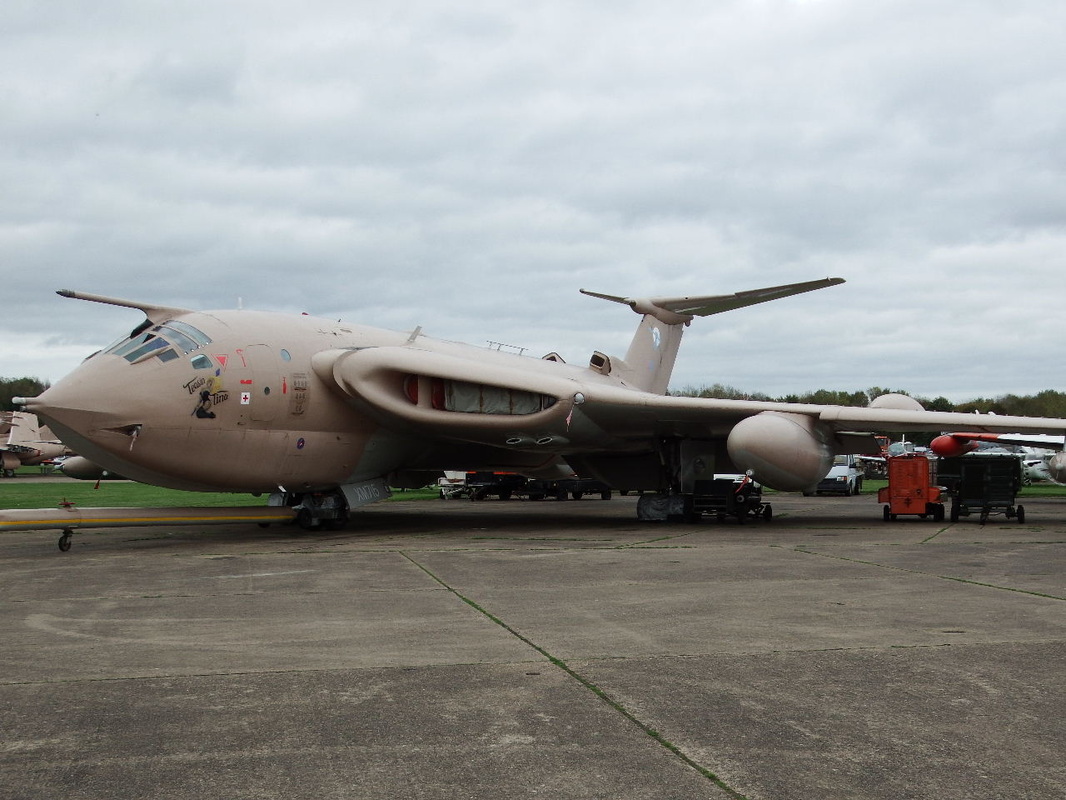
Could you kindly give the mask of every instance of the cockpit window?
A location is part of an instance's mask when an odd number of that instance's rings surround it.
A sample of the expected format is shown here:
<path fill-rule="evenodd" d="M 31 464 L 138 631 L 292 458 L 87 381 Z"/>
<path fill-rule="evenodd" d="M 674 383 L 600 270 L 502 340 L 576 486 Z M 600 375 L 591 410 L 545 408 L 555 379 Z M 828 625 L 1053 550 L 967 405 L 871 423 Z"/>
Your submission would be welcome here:
<path fill-rule="evenodd" d="M 200 354 L 195 356 L 191 360 L 191 364 L 194 369 L 209 369 L 213 368 L 213 362 L 205 355 Z"/>
<path fill-rule="evenodd" d="M 187 354 L 204 346 L 212 341 L 206 334 L 185 322 L 170 320 L 147 330 L 141 329 L 130 337 L 108 348 L 107 352 L 120 356 L 133 363 L 154 355 L 164 362 L 179 358 L 178 353 Z"/>
<path fill-rule="evenodd" d="M 198 329 L 187 323 L 176 320 L 172 320 L 163 323 L 159 328 L 168 331 L 171 336 L 181 336 L 189 342 L 189 346 L 184 351 L 186 353 L 199 348 L 208 344 L 212 341 L 209 337 Z"/>

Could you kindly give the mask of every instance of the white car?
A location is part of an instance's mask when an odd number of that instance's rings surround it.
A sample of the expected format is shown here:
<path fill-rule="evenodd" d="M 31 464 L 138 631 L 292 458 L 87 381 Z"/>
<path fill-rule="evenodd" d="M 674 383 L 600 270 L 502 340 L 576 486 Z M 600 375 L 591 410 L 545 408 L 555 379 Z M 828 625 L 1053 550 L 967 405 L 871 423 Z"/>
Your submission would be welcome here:
<path fill-rule="evenodd" d="M 850 454 L 834 456 L 833 465 L 828 473 L 818 484 L 813 492 L 805 492 L 806 497 L 816 493 L 835 493 L 845 495 L 858 495 L 861 491 L 864 473 L 859 467 L 855 456 Z"/>

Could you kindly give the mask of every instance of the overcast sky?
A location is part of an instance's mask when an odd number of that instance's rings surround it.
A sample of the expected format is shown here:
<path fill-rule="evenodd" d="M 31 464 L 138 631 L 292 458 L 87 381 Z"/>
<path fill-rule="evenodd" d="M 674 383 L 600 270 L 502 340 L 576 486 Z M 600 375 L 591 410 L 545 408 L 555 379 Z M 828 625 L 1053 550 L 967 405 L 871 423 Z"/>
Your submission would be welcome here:
<path fill-rule="evenodd" d="M 775 395 L 821 388 L 857 390 L 877 385 L 956 400 L 1066 388 L 1060 319 L 1066 291 L 1066 8 L 1062 0 L 743 0 L 438 1 L 158 2 L 151 0 L 8 0 L 0 13 L 0 298 L 0 376 L 57 379 L 141 320 L 140 312 L 66 300 L 53 292 L 66 288 L 193 308 L 261 308 L 314 314 L 483 345 L 494 339 L 585 364 L 593 349 L 623 355 L 638 319 L 629 309 L 578 294 L 579 287 L 620 295 L 716 294 L 830 276 L 846 278 L 841 286 L 696 321 L 687 329 L 672 387 L 720 384 Z"/>

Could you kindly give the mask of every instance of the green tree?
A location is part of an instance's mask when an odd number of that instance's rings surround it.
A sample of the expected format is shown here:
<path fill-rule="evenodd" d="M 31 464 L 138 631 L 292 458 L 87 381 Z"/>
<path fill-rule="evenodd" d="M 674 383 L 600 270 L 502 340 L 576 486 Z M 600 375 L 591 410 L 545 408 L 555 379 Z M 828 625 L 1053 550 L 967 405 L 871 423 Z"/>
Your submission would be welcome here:
<path fill-rule="evenodd" d="M 28 397 L 37 396 L 49 387 L 48 383 L 32 377 L 24 377 L 22 378 L 0 378 L 0 410 L 6 411 L 19 410 L 11 401 L 13 397 L 23 396 Z"/>

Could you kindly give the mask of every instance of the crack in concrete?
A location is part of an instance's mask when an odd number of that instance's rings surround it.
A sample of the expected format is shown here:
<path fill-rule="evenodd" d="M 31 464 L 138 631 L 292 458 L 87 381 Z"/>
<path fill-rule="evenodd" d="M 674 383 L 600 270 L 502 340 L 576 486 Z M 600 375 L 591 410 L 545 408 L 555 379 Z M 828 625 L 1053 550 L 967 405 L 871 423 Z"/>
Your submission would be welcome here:
<path fill-rule="evenodd" d="M 697 772 L 735 800 L 747 800 L 746 796 L 727 784 L 713 772 L 688 755 L 677 745 L 670 741 L 652 726 L 641 719 L 620 701 L 558 657 L 517 630 L 476 602 L 463 594 L 405 552 L 401 552 L 404 558 L 453 595 L 544 657 L 554 666 L 561 670 L 606 704 L 628 722 L 634 725 L 655 742 L 689 767 Z"/>

